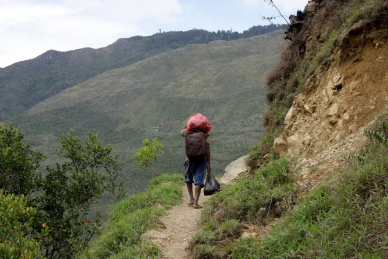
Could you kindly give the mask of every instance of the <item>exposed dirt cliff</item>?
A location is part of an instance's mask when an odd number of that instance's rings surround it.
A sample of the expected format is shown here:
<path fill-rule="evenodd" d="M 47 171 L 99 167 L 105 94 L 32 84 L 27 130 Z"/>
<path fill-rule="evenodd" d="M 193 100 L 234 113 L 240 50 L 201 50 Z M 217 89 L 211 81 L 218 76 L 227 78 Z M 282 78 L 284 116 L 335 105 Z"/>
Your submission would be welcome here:
<path fill-rule="evenodd" d="M 361 19 L 340 35 L 334 43 L 335 47 L 329 58 L 324 59 L 318 67 L 311 73 L 298 94 L 294 99 L 285 119 L 286 126 L 281 135 L 274 142 L 274 150 L 281 155 L 295 156 L 299 158 L 299 166 L 301 170 L 300 181 L 307 185 L 313 185 L 346 164 L 346 156 L 361 151 L 366 141 L 364 131 L 365 127 L 375 119 L 377 114 L 381 113 L 386 107 L 388 96 L 388 24 L 381 19 Z M 335 1 L 322 1 L 314 13 L 310 13 L 304 19 L 303 29 L 298 30 L 303 34 L 304 60 L 312 60 L 329 36 L 334 26 L 333 20 L 325 19 L 332 14 L 335 5 Z"/>

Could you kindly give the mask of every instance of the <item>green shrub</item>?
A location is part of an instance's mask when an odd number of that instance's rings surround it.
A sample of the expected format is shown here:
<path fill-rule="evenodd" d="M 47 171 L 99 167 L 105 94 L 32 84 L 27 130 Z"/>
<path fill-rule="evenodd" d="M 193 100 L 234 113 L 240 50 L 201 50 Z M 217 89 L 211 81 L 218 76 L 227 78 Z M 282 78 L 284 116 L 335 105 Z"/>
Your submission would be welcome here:
<path fill-rule="evenodd" d="M 114 195 L 118 199 L 124 196 L 122 185 L 116 182 L 121 166 L 116 156 L 111 155 L 111 146 L 103 146 L 96 134 L 89 133 L 83 142 L 71 131 L 66 135 L 61 135 L 61 148 L 55 152 L 58 156 L 60 161 L 54 166 L 47 166 L 44 175 L 37 170 L 44 157 L 41 153 L 30 149 L 30 145 L 23 141 L 25 135 L 11 123 L 4 125 L 0 122 L 0 188 L 6 193 L 17 195 L 25 195 L 27 204 L 37 210 L 31 224 L 33 229 L 27 233 L 31 239 L 40 240 L 42 254 L 47 258 L 73 258 L 76 253 L 89 244 L 90 240 L 98 233 L 101 220 L 97 219 L 93 222 L 88 216 L 91 204 L 99 199 L 104 191 Z"/>
<path fill-rule="evenodd" d="M 27 202 L 23 195 L 17 196 L 11 195 L 13 194 L 3 195 L 3 190 L 0 190 L 0 258 L 8 259 L 19 258 L 32 259 L 39 258 L 43 258 L 40 251 L 40 243 L 28 236 L 32 230 L 31 226 L 36 209 L 27 206 Z"/>
<path fill-rule="evenodd" d="M 24 134 L 15 126 L 11 123 L 3 125 L 0 121 L 0 171 L 1 175 L 0 180 L 0 189 L 3 189 L 5 193 L 9 193 L 17 195 L 22 194 L 28 196 L 38 189 L 41 178 L 41 173 L 37 170 L 40 164 L 45 158 L 41 152 L 31 150 L 29 143 L 23 142 Z"/>

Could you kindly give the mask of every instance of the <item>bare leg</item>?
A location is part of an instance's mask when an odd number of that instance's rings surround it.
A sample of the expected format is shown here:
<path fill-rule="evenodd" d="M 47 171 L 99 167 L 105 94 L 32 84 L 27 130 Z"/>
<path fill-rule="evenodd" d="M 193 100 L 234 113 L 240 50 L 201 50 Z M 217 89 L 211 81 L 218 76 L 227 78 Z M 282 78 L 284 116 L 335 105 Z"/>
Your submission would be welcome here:
<path fill-rule="evenodd" d="M 190 200 L 189 203 L 186 204 L 190 206 L 194 204 L 194 200 L 193 191 L 192 184 L 190 183 L 186 183 L 187 188 L 189 196 L 190 196 Z"/>
<path fill-rule="evenodd" d="M 201 208 L 203 207 L 199 205 L 198 202 L 200 196 L 201 190 L 201 186 L 197 185 L 195 186 L 195 190 L 194 205 L 193 203 L 194 208 Z"/>

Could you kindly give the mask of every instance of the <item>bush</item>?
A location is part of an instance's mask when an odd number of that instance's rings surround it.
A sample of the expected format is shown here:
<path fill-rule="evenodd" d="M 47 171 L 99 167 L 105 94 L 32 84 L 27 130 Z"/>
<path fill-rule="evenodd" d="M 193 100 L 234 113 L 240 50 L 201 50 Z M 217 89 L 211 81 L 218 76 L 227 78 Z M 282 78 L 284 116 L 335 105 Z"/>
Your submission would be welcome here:
<path fill-rule="evenodd" d="M 24 134 L 17 129 L 17 127 L 12 124 L 4 124 L 0 123 L 0 170 L 1 174 L 0 181 L 0 189 L 3 189 L 5 193 L 12 193 L 10 194 L 29 196 L 35 191 L 38 190 L 41 179 L 41 174 L 37 170 L 40 164 L 45 158 L 42 153 L 30 149 L 30 144 L 23 142 Z"/>
<path fill-rule="evenodd" d="M 116 180 L 121 166 L 117 161 L 117 157 L 111 155 L 112 149 L 108 144 L 105 148 L 98 139 L 97 134 L 89 134 L 82 144 L 79 137 L 75 136 L 72 131 L 61 137 L 61 149 L 56 152 L 62 162 L 52 166 L 48 166 L 44 177 L 37 169 L 44 156 L 39 152 L 31 150 L 28 143 L 23 142 L 24 135 L 12 123 L 3 126 L 0 122 L 0 145 L 1 149 L 0 156 L 0 188 L 6 192 L 16 195 L 26 195 L 26 203 L 37 211 L 31 225 L 33 230 L 28 233 L 30 238 L 39 240 L 44 257 L 49 258 L 72 258 L 81 249 L 88 245 L 93 236 L 98 233 L 101 222 L 100 218 L 92 222 L 88 217 L 91 204 L 97 201 L 104 191 L 111 193 L 119 200 L 124 194 L 121 184 L 117 184 Z"/>
<path fill-rule="evenodd" d="M 36 210 L 36 209 L 27 206 L 27 202 L 23 195 L 17 196 L 12 194 L 4 195 L 2 190 L 0 190 L 0 257 L 5 259 L 12 258 L 23 258 L 28 259 L 43 258 L 40 251 L 40 242 L 30 238 L 29 235 L 32 231 L 32 223 Z"/>

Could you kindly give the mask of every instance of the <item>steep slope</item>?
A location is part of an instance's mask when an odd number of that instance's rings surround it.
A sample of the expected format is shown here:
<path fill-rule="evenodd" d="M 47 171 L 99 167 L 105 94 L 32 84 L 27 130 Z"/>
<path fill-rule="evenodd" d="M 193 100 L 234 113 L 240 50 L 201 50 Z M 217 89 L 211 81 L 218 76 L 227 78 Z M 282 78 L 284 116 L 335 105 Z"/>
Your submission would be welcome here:
<path fill-rule="evenodd" d="M 210 42 L 214 40 L 232 40 L 240 38 L 246 38 L 278 30 L 282 26 L 273 25 L 269 26 L 255 26 L 241 33 L 229 33 L 224 31 L 210 32 L 203 30 L 194 29 L 189 31 L 168 32 L 155 34 L 147 37 L 137 36 L 129 38 L 123 38 L 106 47 L 98 49 L 85 48 L 72 51 L 63 52 L 50 50 L 35 58 L 30 60 L 18 62 L 5 68 L 0 68 L 0 120 L 9 120 L 14 116 L 19 114 L 30 108 L 34 105 L 52 96 L 69 87 L 73 86 L 93 77 L 108 70 L 123 67 L 153 56 L 191 44 L 202 44 Z"/>
<path fill-rule="evenodd" d="M 302 176 L 307 184 L 321 180 L 320 177 L 325 177 L 335 169 L 343 166 L 345 155 L 357 153 L 365 145 L 366 137 L 363 132 L 367 125 L 375 120 L 376 116 L 387 108 L 388 92 L 388 78 L 386 72 L 386 68 L 388 64 L 388 25 L 380 20 L 370 20 L 366 19 L 358 22 L 340 36 L 330 57 L 323 62 L 309 77 L 300 93 L 296 97 L 285 119 L 286 126 L 281 136 L 276 139 L 274 145 L 275 151 L 282 155 L 298 156 L 304 159 L 301 165 L 303 171 Z M 316 25 L 309 29 L 311 39 L 318 39 L 323 32 L 323 28 Z M 306 56 L 311 55 L 317 42 L 307 42 L 306 49 Z M 321 12 L 328 11 L 323 6 Z"/>
<path fill-rule="evenodd" d="M 310 1 L 304 10 L 291 17 L 291 25 L 284 36 L 292 41 L 282 54 L 280 63 L 267 76 L 269 109 L 264 118 L 265 131 L 262 140 L 250 153 L 249 162 L 253 170 L 251 175 L 242 177 L 209 200 L 203 216 L 203 229 L 191 240 L 192 258 L 381 258 L 387 258 L 387 230 L 383 227 L 387 221 L 387 158 L 388 146 L 387 115 L 388 85 L 386 73 L 388 54 L 388 2 L 384 0 L 324 0 Z M 244 235 L 250 228 L 255 231 Z"/>
<path fill-rule="evenodd" d="M 183 141 L 179 133 L 189 116 L 198 111 L 209 118 L 213 125 L 212 136 L 212 164 L 214 171 L 220 174 L 230 161 L 248 152 L 253 139 L 259 139 L 261 134 L 261 115 L 266 109 L 264 98 L 265 91 L 263 87 L 264 75 L 274 66 L 280 52 L 281 30 L 274 33 L 233 41 L 215 41 L 208 44 L 191 45 L 141 61 L 126 67 L 109 71 L 61 92 L 31 108 L 26 115 L 17 117 L 13 120 L 26 134 L 27 140 L 35 147 L 46 152 L 51 157 L 59 142 L 59 136 L 71 128 L 76 130 L 76 134 L 83 136 L 88 132 L 97 132 L 104 143 L 110 143 L 125 164 L 124 174 L 127 185 L 141 190 L 155 173 L 150 170 L 139 174 L 134 159 L 135 152 L 140 149 L 142 141 L 145 137 L 157 137 L 165 146 L 164 152 L 158 160 L 161 172 L 181 171 L 184 158 Z"/>

